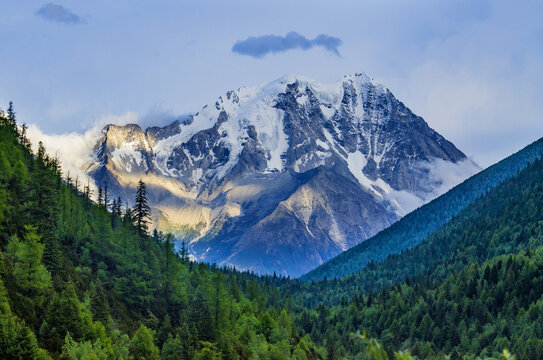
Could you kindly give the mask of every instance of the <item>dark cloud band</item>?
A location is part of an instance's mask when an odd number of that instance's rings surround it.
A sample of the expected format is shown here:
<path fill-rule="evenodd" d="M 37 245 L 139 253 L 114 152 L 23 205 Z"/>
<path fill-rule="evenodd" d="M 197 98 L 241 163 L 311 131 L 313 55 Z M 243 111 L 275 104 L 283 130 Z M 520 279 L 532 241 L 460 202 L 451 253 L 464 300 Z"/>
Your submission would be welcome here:
<path fill-rule="evenodd" d="M 85 23 L 84 19 L 79 16 L 68 9 L 58 4 L 48 3 L 36 11 L 36 15 L 41 17 L 49 21 L 70 25 L 81 24 Z"/>
<path fill-rule="evenodd" d="M 313 39 L 309 39 L 295 32 L 289 32 L 286 36 L 274 35 L 252 36 L 244 40 L 240 40 L 234 44 L 232 51 L 239 54 L 251 56 L 257 58 L 261 58 L 270 53 L 277 53 L 287 51 L 293 49 L 298 49 L 307 50 L 313 47 L 318 46 L 322 47 L 331 52 L 339 56 L 338 47 L 342 44 L 342 40 L 336 37 L 322 34 Z"/>

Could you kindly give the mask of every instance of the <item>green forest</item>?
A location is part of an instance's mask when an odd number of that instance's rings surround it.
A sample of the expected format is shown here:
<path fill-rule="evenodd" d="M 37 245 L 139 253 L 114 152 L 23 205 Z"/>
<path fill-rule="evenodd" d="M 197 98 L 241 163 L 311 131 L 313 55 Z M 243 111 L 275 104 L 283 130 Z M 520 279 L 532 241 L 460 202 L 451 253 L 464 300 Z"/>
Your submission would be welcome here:
<path fill-rule="evenodd" d="M 58 159 L 49 156 L 41 142 L 33 153 L 24 125 L 19 127 L 13 105 L 0 114 L 0 359 L 376 359 L 447 358 L 543 359 L 543 160 L 531 159 L 510 174 L 508 179 L 481 192 L 407 250 L 371 263 L 356 274 L 338 279 L 307 282 L 274 276 L 263 276 L 191 261 L 183 245 L 178 253 L 173 236 L 151 230 L 144 182 L 140 182 L 133 208 L 123 208 L 121 199 L 111 199 L 106 188 L 101 189 L 93 202 L 89 185 L 62 172 Z M 436 212 L 448 210 L 435 207 Z"/>
<path fill-rule="evenodd" d="M 334 305 L 359 293 L 377 292 L 409 280 L 424 279 L 434 281 L 443 281 L 447 276 L 475 263 L 481 263 L 503 254 L 515 254 L 528 249 L 534 250 L 543 245 L 543 160 L 539 159 L 517 175 L 513 176 L 472 203 L 416 246 L 399 254 L 392 255 L 380 262 L 371 263 L 361 271 L 353 275 L 325 282 L 305 283 L 304 291 L 312 295 L 303 299 L 306 306 L 314 307 L 323 302 Z"/>

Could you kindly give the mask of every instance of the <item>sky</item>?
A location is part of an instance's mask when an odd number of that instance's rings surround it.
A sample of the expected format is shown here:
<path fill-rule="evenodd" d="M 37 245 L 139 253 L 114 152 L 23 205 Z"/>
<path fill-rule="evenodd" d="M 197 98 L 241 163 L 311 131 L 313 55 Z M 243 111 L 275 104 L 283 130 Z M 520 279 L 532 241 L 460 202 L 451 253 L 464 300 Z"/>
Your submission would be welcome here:
<path fill-rule="evenodd" d="M 0 108 L 6 109 L 9 100 L 14 102 L 19 122 L 33 124 L 46 134 L 82 133 L 98 125 L 134 121 L 144 125 L 163 125 L 182 115 L 195 112 L 229 90 L 268 82 L 287 74 L 301 75 L 322 82 L 338 81 L 346 74 L 364 72 L 387 87 L 412 110 L 481 166 L 486 167 L 543 136 L 543 20 L 543 2 L 449 0 L 437 1 L 291 1 L 245 1 L 57 0 L 53 1 L 3 1 L 0 7 L 0 42 L 4 50 L 0 60 Z"/>

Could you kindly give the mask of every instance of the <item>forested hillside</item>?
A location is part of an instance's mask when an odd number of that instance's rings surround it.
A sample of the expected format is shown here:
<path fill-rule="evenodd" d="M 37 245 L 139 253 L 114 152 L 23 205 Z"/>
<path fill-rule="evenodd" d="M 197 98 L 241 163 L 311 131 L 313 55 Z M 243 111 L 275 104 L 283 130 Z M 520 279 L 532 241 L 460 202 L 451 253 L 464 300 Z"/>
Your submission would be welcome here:
<path fill-rule="evenodd" d="M 372 262 L 378 262 L 383 260 L 391 254 L 397 254 L 416 245 L 426 238 L 472 202 L 543 155 L 543 139 L 540 139 L 516 153 L 473 176 L 436 199 L 407 215 L 399 221 L 366 241 L 342 253 L 300 278 L 305 281 L 338 278 L 356 273 Z"/>
<path fill-rule="evenodd" d="M 421 358 L 507 358 L 506 348 L 522 359 L 541 359 L 543 344 L 543 160 L 537 161 L 472 203 L 429 237 L 408 251 L 367 267 L 357 275 L 338 280 L 307 283 L 274 276 L 260 276 L 190 261 L 184 249 L 176 253 L 172 236 L 155 232 L 149 236 L 145 183 L 140 183 L 134 209 L 123 208 L 119 199 L 109 199 L 108 189 L 100 189 L 96 202 L 89 200 L 90 189 L 61 171 L 57 159 L 49 157 L 41 144 L 37 153 L 32 153 L 24 128 L 16 126 L 12 107 L 6 115 L 0 114 L 0 359 L 407 359 L 417 356 Z"/>
<path fill-rule="evenodd" d="M 295 291 L 306 306 L 315 307 L 322 303 L 331 304 L 339 304 L 342 300 L 349 299 L 355 294 L 377 292 L 405 281 L 419 279 L 437 281 L 441 281 L 448 275 L 458 271 L 475 262 L 480 263 L 499 255 L 516 253 L 524 249 L 534 249 L 543 245 L 543 159 L 539 159 L 520 172 L 472 203 L 438 230 L 414 247 L 399 254 L 389 256 L 383 261 L 370 264 L 357 274 L 330 281 L 308 283 L 300 286 L 300 291 Z"/>
<path fill-rule="evenodd" d="M 288 282 L 294 300 L 312 310 L 303 310 L 299 316 L 302 327 L 317 342 L 323 341 L 320 337 L 324 332 L 328 338 L 336 339 L 335 351 L 343 354 L 356 352 L 360 344 L 347 336 L 353 332 L 366 330 L 370 336 L 379 339 L 387 350 L 409 349 L 412 354 L 423 358 L 450 355 L 454 358 L 463 358 L 468 355 L 485 357 L 497 355 L 506 347 L 523 359 L 540 359 L 543 355 L 543 287 L 541 283 L 543 272 L 543 159 L 538 159 L 520 172 L 475 201 L 417 246 L 400 254 L 391 256 L 381 262 L 371 264 L 357 274 L 341 279 L 307 283 Z"/>
<path fill-rule="evenodd" d="M 498 357 L 505 348 L 509 349 L 521 359 L 543 359 L 543 248 L 533 251 L 522 252 L 517 255 L 501 256 L 480 265 L 472 264 L 460 272 L 450 276 L 442 283 L 433 283 L 426 280 L 401 284 L 387 291 L 365 295 L 356 295 L 351 303 L 329 308 L 323 305 L 310 312 L 304 311 L 301 316 L 303 327 L 318 342 L 324 334 L 334 340 L 335 347 L 329 347 L 329 352 L 338 354 L 355 353 L 360 350 L 360 342 L 349 334 L 365 329 L 370 337 L 377 338 L 388 352 L 394 349 L 410 350 L 411 354 L 423 359 L 436 357 L 445 359 L 446 354 L 453 359 Z"/>
<path fill-rule="evenodd" d="M 314 344 L 310 338 L 294 326 L 294 316 L 285 309 L 291 299 L 281 297 L 277 288 L 269 284 L 274 278 L 261 278 L 193 262 L 175 253 L 172 238 L 161 234 L 149 236 L 145 232 L 146 220 L 138 208 L 121 210 L 120 201 L 110 201 L 104 189 L 97 204 L 88 199 L 89 188 L 81 186 L 78 180 L 63 176 L 57 160 L 48 156 L 40 143 L 38 154 L 32 154 L 24 129 L 15 126 L 15 115 L 11 107 L 8 115 L 0 117 L 0 359 L 60 358 L 67 359 L 263 359 L 323 359 L 327 352 Z"/>

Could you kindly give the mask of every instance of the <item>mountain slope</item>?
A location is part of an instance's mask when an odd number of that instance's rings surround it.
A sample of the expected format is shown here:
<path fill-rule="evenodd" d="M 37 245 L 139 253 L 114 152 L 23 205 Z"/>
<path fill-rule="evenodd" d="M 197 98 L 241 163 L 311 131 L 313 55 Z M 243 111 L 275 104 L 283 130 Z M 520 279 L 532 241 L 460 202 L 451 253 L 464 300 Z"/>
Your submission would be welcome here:
<path fill-rule="evenodd" d="M 356 295 L 351 303 L 337 306 L 330 309 L 321 306 L 317 311 L 302 314 L 306 331 L 317 333 L 324 329 L 329 333 L 335 334 L 336 348 L 344 347 L 348 353 L 355 353 L 359 345 L 355 342 L 349 341 L 353 333 L 366 331 L 369 337 L 379 340 L 387 351 L 403 349 L 420 359 L 450 358 L 455 359 L 471 358 L 500 359 L 504 349 L 508 349 L 520 359 L 542 359 L 543 352 L 543 246 L 529 252 L 521 251 L 517 254 L 497 257 L 480 264 L 473 264 L 437 283 L 422 281 L 404 283 L 381 293 L 367 296 Z"/>
<path fill-rule="evenodd" d="M 359 245 L 354 247 L 330 260 L 302 277 L 304 281 L 337 278 L 358 272 L 370 263 L 382 261 L 390 254 L 397 254 L 418 244 L 472 202 L 543 155 L 543 139 L 540 139 L 527 147 L 479 173 L 475 175 L 429 203 L 409 214 L 393 225 Z"/>
<path fill-rule="evenodd" d="M 108 184 L 110 192 L 130 200 L 136 183 L 141 177 L 147 183 L 156 225 L 163 230 L 173 231 L 180 237 L 191 240 L 190 249 L 196 259 L 263 273 L 277 272 L 285 275 L 298 276 L 392 224 L 413 208 L 431 199 L 476 171 L 477 167 L 451 143 L 431 129 L 422 118 L 415 115 L 388 90 L 361 73 L 332 84 L 322 84 L 303 78 L 288 76 L 262 86 L 231 91 L 183 122 L 175 122 L 164 128 L 149 128 L 144 132 L 138 125 L 106 126 L 94 150 L 94 160 L 86 169 L 99 185 Z"/>
<path fill-rule="evenodd" d="M 367 266 L 358 273 L 343 278 L 317 282 L 291 282 L 282 290 L 285 296 L 290 295 L 297 302 L 311 309 L 301 314 L 300 321 L 305 331 L 318 334 L 325 330 L 338 352 L 344 347 L 348 353 L 356 352 L 359 345 L 351 340 L 350 334 L 365 331 L 370 337 L 378 339 L 387 351 L 404 349 L 421 358 L 495 358 L 506 348 L 522 359 L 540 359 L 542 355 L 543 333 L 543 282 L 543 158 L 539 149 L 539 158 L 474 201 L 419 244 L 408 250 Z M 518 160 L 521 154 L 533 153 L 543 139 L 516 154 Z"/>
<path fill-rule="evenodd" d="M 401 283 L 407 280 L 441 281 L 450 274 L 459 271 L 473 262 L 481 263 L 496 256 L 518 252 L 543 246 L 543 181 L 543 160 L 541 151 L 539 158 L 519 172 L 477 199 L 417 245 L 399 254 L 390 255 L 382 261 L 369 264 L 358 273 L 330 281 L 306 283 L 301 301 L 308 306 L 317 306 L 322 303 L 336 304 L 356 294 L 379 291 Z M 536 145 L 541 150 L 542 139 L 527 148 L 533 150 Z"/>

